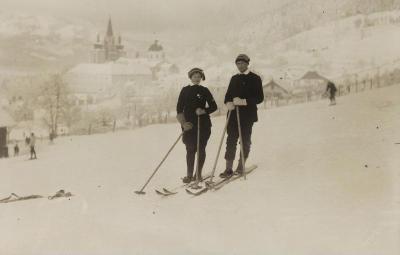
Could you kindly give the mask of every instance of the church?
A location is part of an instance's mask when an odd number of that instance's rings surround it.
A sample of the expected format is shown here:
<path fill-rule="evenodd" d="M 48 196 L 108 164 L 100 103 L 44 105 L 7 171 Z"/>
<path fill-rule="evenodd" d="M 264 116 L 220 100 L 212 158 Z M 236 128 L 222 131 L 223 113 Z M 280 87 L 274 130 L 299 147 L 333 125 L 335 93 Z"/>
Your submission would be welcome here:
<path fill-rule="evenodd" d="M 104 63 L 118 60 L 119 58 L 127 56 L 126 51 L 124 49 L 124 45 L 122 45 L 122 38 L 120 35 L 116 38 L 114 35 L 111 18 L 110 16 L 106 32 L 102 42 L 99 34 L 98 33 L 96 42 L 93 46 L 91 57 L 91 63 Z"/>
<path fill-rule="evenodd" d="M 142 92 L 146 94 L 146 98 L 150 95 L 156 95 L 161 91 L 159 86 L 167 78 L 175 77 L 180 72 L 178 66 L 168 61 L 163 46 L 156 39 L 147 49 L 147 51 L 140 53 L 136 52 L 135 58 L 129 58 L 122 41 L 121 35 L 115 36 L 111 18 L 109 18 L 106 33 L 102 40 L 98 34 L 96 41 L 93 45 L 88 63 L 80 63 L 68 70 L 64 76 L 64 80 L 68 83 L 70 88 L 75 96 L 76 100 L 75 104 L 84 106 L 100 104 L 102 102 L 109 101 L 119 95 L 124 103 L 127 101 L 126 97 L 138 98 L 143 96 Z M 126 91 L 135 91 L 134 95 Z"/>

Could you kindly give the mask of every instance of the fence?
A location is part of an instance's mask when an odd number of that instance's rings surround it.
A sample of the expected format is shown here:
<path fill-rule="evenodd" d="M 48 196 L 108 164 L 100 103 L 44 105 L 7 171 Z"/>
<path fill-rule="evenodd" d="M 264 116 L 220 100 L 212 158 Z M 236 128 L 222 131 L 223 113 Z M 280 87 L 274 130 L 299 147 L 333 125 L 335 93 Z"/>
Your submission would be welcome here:
<path fill-rule="evenodd" d="M 400 60 L 398 60 L 399 66 L 394 65 L 394 63 L 390 63 L 391 69 L 383 71 L 383 66 L 372 70 L 365 70 L 352 74 L 332 79 L 338 89 L 337 94 L 338 97 L 344 96 L 365 91 L 393 85 L 400 84 Z M 125 130 L 144 127 L 149 125 L 171 123 L 176 122 L 174 110 L 170 110 L 167 112 L 147 112 L 133 116 L 131 119 L 119 120 L 111 120 L 107 123 L 95 122 L 88 123 L 75 132 L 72 131 L 70 134 L 75 134 L 88 135 L 97 133 L 114 132 L 120 130 Z M 304 91 L 303 93 L 291 94 L 287 97 L 282 98 L 274 97 L 266 97 L 262 106 L 267 109 L 317 101 L 325 98 L 322 92 L 324 88 L 319 91 Z M 220 116 L 226 114 L 226 110 L 223 106 L 223 101 L 225 90 L 219 89 L 216 91 L 212 91 L 219 107 L 213 116 Z"/>
<path fill-rule="evenodd" d="M 337 89 L 337 96 L 339 97 L 362 92 L 369 90 L 378 89 L 384 87 L 400 84 L 400 68 L 396 68 L 390 71 L 386 71 L 382 73 L 378 71 L 377 74 L 371 77 L 370 73 L 362 75 L 362 74 L 347 75 L 345 79 L 333 79 L 333 81 L 336 85 Z M 264 102 L 264 108 L 267 109 L 275 107 L 279 107 L 289 105 L 311 102 L 323 99 L 325 96 L 320 92 L 306 91 L 303 93 L 293 94 L 286 98 L 266 98 Z M 353 79 L 349 79 L 349 77 L 353 76 Z"/>

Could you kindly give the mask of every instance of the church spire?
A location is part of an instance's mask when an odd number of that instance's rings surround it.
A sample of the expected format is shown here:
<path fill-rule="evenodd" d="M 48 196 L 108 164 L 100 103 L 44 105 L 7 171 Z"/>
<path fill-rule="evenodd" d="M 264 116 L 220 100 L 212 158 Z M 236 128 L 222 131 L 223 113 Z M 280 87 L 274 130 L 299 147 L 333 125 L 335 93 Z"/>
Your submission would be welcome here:
<path fill-rule="evenodd" d="M 113 32 L 112 25 L 111 17 L 109 17 L 109 20 L 107 30 L 107 34 L 106 32 L 107 37 L 111 37 L 113 36 Z"/>

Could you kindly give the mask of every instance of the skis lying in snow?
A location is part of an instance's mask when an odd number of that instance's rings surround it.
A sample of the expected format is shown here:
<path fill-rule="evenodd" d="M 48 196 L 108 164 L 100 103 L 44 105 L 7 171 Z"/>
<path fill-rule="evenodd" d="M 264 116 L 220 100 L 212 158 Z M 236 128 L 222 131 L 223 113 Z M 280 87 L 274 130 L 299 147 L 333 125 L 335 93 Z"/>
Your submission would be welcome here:
<path fill-rule="evenodd" d="M 65 192 L 64 190 L 60 190 L 58 191 L 57 191 L 55 195 L 49 196 L 48 197 L 49 200 L 51 200 L 64 197 L 64 198 L 68 198 L 73 196 L 74 195 L 70 192 Z"/>
<path fill-rule="evenodd" d="M 157 194 L 165 197 L 168 196 L 174 195 L 178 193 L 176 190 L 183 188 L 185 188 L 189 187 L 195 183 L 196 182 L 192 182 L 190 183 L 184 184 L 172 189 L 163 188 L 162 191 L 156 189 L 155 191 L 156 193 Z M 208 179 L 211 178 L 211 175 L 207 175 L 200 181 L 203 182 Z"/>
<path fill-rule="evenodd" d="M 44 198 L 42 197 L 44 196 L 38 195 L 20 196 L 15 193 L 11 193 L 10 196 L 6 197 L 7 198 L 0 199 L 0 203 L 9 203 L 14 202 L 28 200 Z M 48 199 L 51 200 L 58 198 L 64 197 L 68 198 L 73 196 L 74 195 L 70 192 L 66 192 L 63 190 L 58 190 L 56 194 L 52 196 L 48 196 Z"/>
<path fill-rule="evenodd" d="M 19 201 L 34 199 L 42 198 L 42 196 L 38 195 L 33 195 L 21 197 L 14 193 L 11 193 L 11 195 L 7 197 L 0 200 L 0 203 L 7 203 Z"/>
<path fill-rule="evenodd" d="M 196 196 L 198 196 L 205 193 L 209 190 L 218 190 L 222 188 L 225 185 L 229 183 L 242 177 L 244 175 L 233 175 L 233 176 L 226 178 L 222 178 L 218 181 L 213 183 L 207 183 L 206 181 L 206 187 L 196 192 L 189 190 L 191 189 L 186 189 L 186 192 L 191 195 Z M 246 167 L 245 174 L 246 172 L 246 175 L 250 173 L 257 168 L 257 165 L 253 165 L 249 167 Z"/>

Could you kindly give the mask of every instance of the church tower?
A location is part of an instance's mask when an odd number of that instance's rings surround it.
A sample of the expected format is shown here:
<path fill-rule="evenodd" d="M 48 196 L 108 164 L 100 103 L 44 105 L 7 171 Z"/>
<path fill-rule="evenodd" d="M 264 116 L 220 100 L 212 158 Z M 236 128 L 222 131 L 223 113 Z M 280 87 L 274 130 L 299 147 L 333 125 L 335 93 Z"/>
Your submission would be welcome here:
<path fill-rule="evenodd" d="M 97 35 L 97 39 L 95 44 L 93 46 L 91 61 L 93 63 L 104 63 L 108 62 L 115 61 L 121 57 L 125 57 L 126 53 L 122 44 L 122 38 L 120 35 L 116 40 L 113 30 L 111 16 L 108 22 L 106 33 L 104 37 L 103 42 L 101 42 L 100 35 Z"/>

